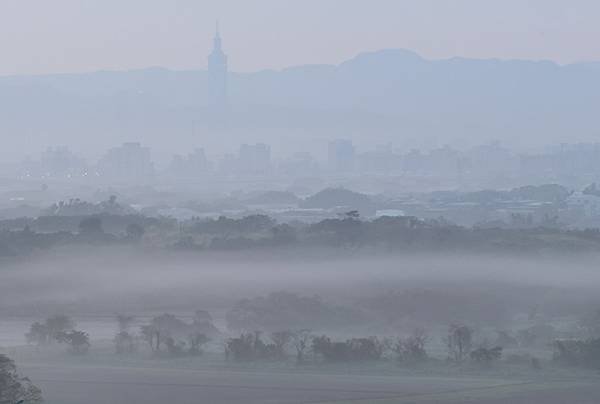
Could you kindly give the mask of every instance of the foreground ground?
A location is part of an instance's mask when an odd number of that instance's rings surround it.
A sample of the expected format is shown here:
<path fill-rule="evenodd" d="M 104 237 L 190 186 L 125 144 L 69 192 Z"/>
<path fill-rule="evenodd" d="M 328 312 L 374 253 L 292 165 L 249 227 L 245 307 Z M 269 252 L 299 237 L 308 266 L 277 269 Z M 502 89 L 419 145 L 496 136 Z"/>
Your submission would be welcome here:
<path fill-rule="evenodd" d="M 448 403 L 455 404 L 468 402 L 488 404 L 506 403 L 591 404 L 600 402 L 600 385 L 595 377 L 559 381 L 506 379 L 487 377 L 460 376 L 452 377 L 400 375 L 373 375 L 310 371 L 264 371 L 234 368 L 179 369 L 167 368 L 95 366 L 68 364 L 46 364 L 24 363 L 21 368 L 42 390 L 48 404 L 81 404 L 142 403 L 146 404 L 173 403 L 190 404 L 203 403 L 220 404 L 239 403 L 250 404 L 279 403 L 286 404 L 315 403 L 369 403 L 392 404 L 419 403 Z"/>

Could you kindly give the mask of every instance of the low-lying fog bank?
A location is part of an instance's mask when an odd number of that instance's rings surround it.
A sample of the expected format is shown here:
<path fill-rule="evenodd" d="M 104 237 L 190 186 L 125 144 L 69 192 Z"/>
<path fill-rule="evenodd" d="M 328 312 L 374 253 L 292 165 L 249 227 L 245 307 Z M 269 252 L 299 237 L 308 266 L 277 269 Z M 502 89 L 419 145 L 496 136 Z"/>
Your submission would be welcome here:
<path fill-rule="evenodd" d="M 146 304 L 144 297 L 152 297 L 152 305 L 163 309 L 196 304 L 216 306 L 245 297 L 281 290 L 314 294 L 324 294 L 334 299 L 367 295 L 371 293 L 410 287 L 433 287 L 465 288 L 476 283 L 491 288 L 496 284 L 535 288 L 566 289 L 576 288 L 580 296 L 593 291 L 600 285 L 600 274 L 595 267 L 599 255 L 591 254 L 577 256 L 519 256 L 452 254 L 372 255 L 340 250 L 335 254 L 279 254 L 255 252 L 239 252 L 189 253 L 94 247 L 90 250 L 58 249 L 13 262 L 4 261 L 1 268 L 0 301 L 4 311 L 38 303 L 78 303 L 87 310 L 94 304 L 103 309 L 135 302 Z"/>
<path fill-rule="evenodd" d="M 596 255 L 557 257 L 521 257 L 494 255 L 428 254 L 375 256 L 342 251 L 335 255 L 263 254 L 259 252 L 211 253 L 153 252 L 122 248 L 96 248 L 88 251 L 63 248 L 37 254 L 27 259 L 3 264 L 0 288 L 0 317 L 36 318 L 62 312 L 74 316 L 111 316 L 117 312 L 151 315 L 164 312 L 191 313 L 199 309 L 209 311 L 218 322 L 224 323 L 225 315 L 242 299 L 269 295 L 275 292 L 286 292 L 307 297 L 318 295 L 320 300 L 334 306 L 382 312 L 395 311 L 403 315 L 414 313 L 415 320 L 448 324 L 455 320 L 480 322 L 488 318 L 490 323 L 510 321 L 515 316 L 535 310 L 546 312 L 551 316 L 561 316 L 584 312 L 600 305 L 596 292 L 600 283 L 600 276 L 595 267 Z M 298 324 L 296 328 L 306 328 L 312 324 Z"/>

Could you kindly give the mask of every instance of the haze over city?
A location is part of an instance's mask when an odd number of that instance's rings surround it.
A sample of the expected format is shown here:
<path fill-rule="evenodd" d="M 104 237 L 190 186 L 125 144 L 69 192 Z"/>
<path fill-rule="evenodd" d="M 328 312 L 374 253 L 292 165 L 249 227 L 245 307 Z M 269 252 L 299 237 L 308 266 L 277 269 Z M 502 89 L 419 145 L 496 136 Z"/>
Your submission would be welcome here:
<path fill-rule="evenodd" d="M 388 403 L 551 403 L 585 404 L 599 401 L 600 339 L 600 144 L 597 108 L 600 103 L 600 5 L 593 1 L 275 0 L 232 1 L 0 0 L 0 382 L 0 404 L 193 403 L 229 404 Z"/>
<path fill-rule="evenodd" d="M 431 60 L 456 57 L 540 60 L 551 60 L 561 64 L 600 60 L 600 45 L 590 39 L 600 34 L 595 20 L 600 6 L 592 0 L 541 0 L 486 2 L 473 0 L 437 1 L 378 0 L 367 6 L 361 0 L 315 0 L 301 1 L 256 0 L 249 2 L 231 0 L 207 1 L 180 0 L 167 2 L 154 0 L 98 1 L 57 0 L 50 2 L 27 0 L 4 0 L 0 6 L 3 58 L 0 75 L 77 73 L 101 70 L 125 70 L 159 66 L 179 70 L 205 69 L 205 54 L 209 47 L 215 20 L 219 19 L 227 34 L 229 52 L 234 55 L 233 72 L 248 72 L 307 64 L 336 64 L 361 52 L 390 48 L 410 49 Z"/>

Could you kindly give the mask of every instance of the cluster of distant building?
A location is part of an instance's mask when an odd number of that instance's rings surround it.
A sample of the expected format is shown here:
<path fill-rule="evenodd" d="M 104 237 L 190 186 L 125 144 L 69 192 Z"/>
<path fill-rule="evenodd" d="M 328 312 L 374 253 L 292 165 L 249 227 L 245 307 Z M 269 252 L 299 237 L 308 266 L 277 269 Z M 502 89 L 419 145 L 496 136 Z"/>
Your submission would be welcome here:
<path fill-rule="evenodd" d="M 559 182 L 574 176 L 586 183 L 598 181 L 600 174 L 600 144 L 564 144 L 539 154 L 518 154 L 496 143 L 489 144 L 462 151 L 447 146 L 426 151 L 413 149 L 402 153 L 389 145 L 379 146 L 369 151 L 359 151 L 352 141 L 345 139 L 329 141 L 326 161 L 318 161 L 310 152 L 297 152 L 285 158 L 273 158 L 269 144 L 241 144 L 237 153 L 229 154 L 210 160 L 202 148 L 198 148 L 185 155 L 176 155 L 165 168 L 158 171 L 151 157 L 151 150 L 139 143 L 125 143 L 109 150 L 94 164 L 90 164 L 65 147 L 51 148 L 42 153 L 38 160 L 25 160 L 18 169 L 18 178 L 65 179 L 97 177 L 109 180 L 149 180 L 159 177 L 173 179 L 191 179 L 205 176 L 260 177 L 277 177 L 281 176 L 300 177 L 324 175 L 353 176 L 364 174 L 391 175 L 411 175 L 424 178 L 431 177 L 458 180 L 468 177 L 491 178 L 513 177 L 522 175 L 534 181 Z"/>
<path fill-rule="evenodd" d="M 168 166 L 162 170 L 157 170 L 151 156 L 151 149 L 136 142 L 130 142 L 110 149 L 94 164 L 90 164 L 66 147 L 49 148 L 41 154 L 38 160 L 29 159 L 22 162 L 17 170 L 17 177 L 24 179 L 69 179 L 102 178 L 112 180 L 149 180 L 158 176 L 170 178 L 196 178 L 211 174 L 229 176 L 269 176 L 280 172 L 289 174 L 314 173 L 318 165 L 310 153 L 295 153 L 291 158 L 281 162 L 278 168 L 273 162 L 270 146 L 262 143 L 241 145 L 237 154 L 226 154 L 216 161 L 209 160 L 203 148 L 195 149 L 186 155 L 175 155 Z"/>
<path fill-rule="evenodd" d="M 326 175 L 353 176 L 368 174 L 387 176 L 410 176 L 419 180 L 438 179 L 460 186 L 466 180 L 477 179 L 490 186 L 502 187 L 512 182 L 502 180 L 526 177 L 530 182 L 585 183 L 600 182 L 600 143 L 586 144 L 564 144 L 541 153 L 516 153 L 497 143 L 486 144 L 466 150 L 458 150 L 449 146 L 439 147 L 427 151 L 417 150 L 397 150 L 390 144 L 376 146 L 374 150 L 360 151 L 349 138 L 329 141 L 326 161 L 320 161 L 309 152 L 299 151 L 285 158 L 273 158 L 270 145 L 262 143 L 241 145 L 237 153 L 232 153 L 210 160 L 202 148 L 197 148 L 184 155 L 175 155 L 167 167 L 158 169 L 151 156 L 151 150 L 140 143 L 125 143 L 109 150 L 94 164 L 90 164 L 65 147 L 51 148 L 42 153 L 39 159 L 25 161 L 13 172 L 20 178 L 53 179 L 76 179 L 97 178 L 109 181 L 150 181 L 156 178 L 181 179 L 192 179 L 210 175 L 225 177 L 274 177 L 278 176 L 301 177 Z M 208 58 L 209 102 L 214 108 L 215 115 L 228 110 L 228 59 L 223 50 L 221 36 L 217 27 L 213 49 Z"/>

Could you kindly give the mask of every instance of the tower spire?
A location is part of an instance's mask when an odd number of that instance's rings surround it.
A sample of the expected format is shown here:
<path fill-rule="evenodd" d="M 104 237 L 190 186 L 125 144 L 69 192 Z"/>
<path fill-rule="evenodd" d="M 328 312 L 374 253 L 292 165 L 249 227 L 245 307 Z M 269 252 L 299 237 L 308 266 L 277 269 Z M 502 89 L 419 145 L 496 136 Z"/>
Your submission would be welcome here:
<path fill-rule="evenodd" d="M 218 19 L 215 26 L 214 46 L 212 51 L 208 58 L 209 88 L 209 98 L 212 105 L 223 110 L 227 104 L 227 86 L 228 66 L 227 57 L 223 51 L 222 46 L 222 41 L 220 33 L 220 25 Z"/>
<path fill-rule="evenodd" d="M 222 46 L 222 42 L 220 34 L 220 27 L 219 20 L 216 20 L 216 25 L 214 41 L 214 48 L 216 51 L 220 51 Z"/>

